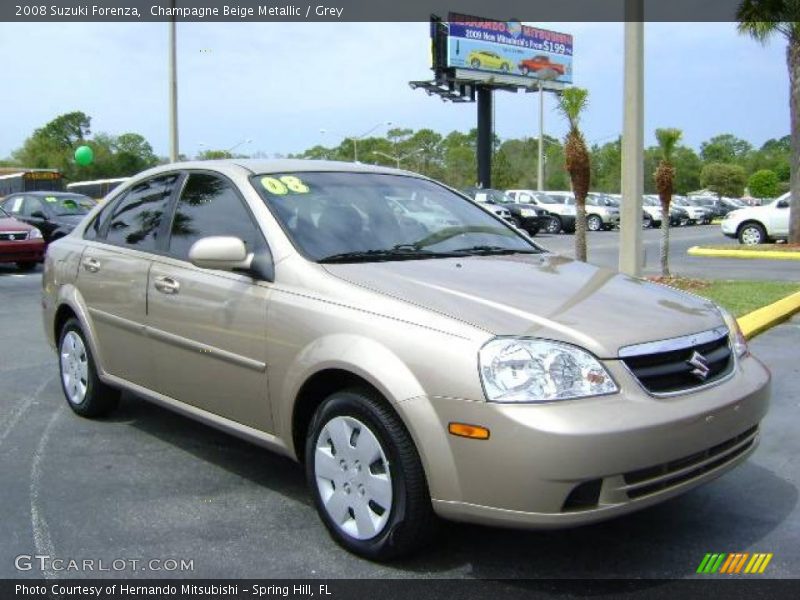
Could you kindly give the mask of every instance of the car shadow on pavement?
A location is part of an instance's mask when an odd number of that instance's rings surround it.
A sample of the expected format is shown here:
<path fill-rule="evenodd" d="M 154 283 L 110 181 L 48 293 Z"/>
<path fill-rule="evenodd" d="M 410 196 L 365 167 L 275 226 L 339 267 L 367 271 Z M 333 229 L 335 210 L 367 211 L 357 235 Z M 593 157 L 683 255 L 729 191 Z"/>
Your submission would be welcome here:
<path fill-rule="evenodd" d="M 750 460 L 722 477 L 663 504 L 605 522 L 571 529 L 529 531 L 494 528 L 442 521 L 438 537 L 432 545 L 415 556 L 382 566 L 381 573 L 401 577 L 463 576 L 482 579 L 677 578 L 691 577 L 706 552 L 773 551 L 762 545 L 762 540 L 782 525 L 798 503 L 798 491 L 792 483 Z M 120 409 L 107 421 L 127 424 L 267 490 L 285 496 L 314 511 L 301 467 L 289 459 L 125 393 Z M 508 582 L 535 591 L 547 591 L 547 582 Z M 647 589 L 657 582 L 643 582 L 617 591 Z M 344 553 L 334 543 L 329 552 Z M 607 586 L 599 588 L 597 593 L 609 593 Z"/>
<path fill-rule="evenodd" d="M 297 463 L 276 453 L 154 404 L 125 393 L 119 408 L 107 421 L 112 422 L 126 422 L 135 428 L 192 454 L 203 461 L 211 463 L 227 471 L 251 481 L 256 484 L 273 490 L 313 508 L 313 504 L 307 493 L 303 471 Z"/>

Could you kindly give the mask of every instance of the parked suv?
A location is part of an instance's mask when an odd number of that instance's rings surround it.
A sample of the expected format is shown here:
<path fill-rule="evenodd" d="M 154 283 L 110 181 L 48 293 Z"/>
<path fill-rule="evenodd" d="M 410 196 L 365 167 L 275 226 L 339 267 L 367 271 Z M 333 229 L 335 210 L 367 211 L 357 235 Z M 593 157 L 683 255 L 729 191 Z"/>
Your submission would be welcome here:
<path fill-rule="evenodd" d="M 600 194 L 591 193 L 587 196 L 586 203 L 586 215 L 587 229 L 591 231 L 599 231 L 605 229 L 610 229 L 619 225 L 619 209 L 600 199 Z M 547 195 L 569 206 L 576 207 L 574 193 L 569 191 L 546 191 Z"/>
<path fill-rule="evenodd" d="M 522 204 L 534 205 L 544 209 L 550 218 L 545 223 L 543 228 L 547 233 L 556 234 L 562 231 L 569 233 L 573 233 L 575 229 L 575 206 L 566 204 L 558 199 L 550 196 L 547 193 L 524 189 L 522 190 L 507 190 L 506 194 L 516 202 Z"/>
<path fill-rule="evenodd" d="M 363 557 L 385 559 L 415 550 L 432 535 L 436 518 L 518 527 L 565 527 L 611 518 L 666 500 L 718 476 L 745 460 L 755 449 L 769 397 L 769 372 L 749 351 L 733 317 L 706 299 L 547 252 L 508 224 L 441 184 L 403 171 L 360 164 L 291 160 L 233 160 L 174 163 L 143 172 L 119 187 L 70 234 L 50 245 L 45 260 L 42 301 L 45 333 L 56 350 L 60 379 L 68 405 L 78 416 L 95 417 L 112 412 L 121 389 L 270 448 L 304 464 L 311 496 L 325 526 L 338 543 Z M 392 201 L 411 197 L 450 221 L 421 234 L 417 226 L 395 216 Z"/>
<path fill-rule="evenodd" d="M 494 189 L 481 189 L 475 188 L 472 193 L 472 197 L 478 202 L 499 206 L 509 211 L 516 225 L 528 233 L 529 235 L 534 236 L 544 227 L 549 220 L 547 217 L 547 212 L 533 204 L 527 204 L 519 203 L 502 191 Z"/>
<path fill-rule="evenodd" d="M 752 245 L 761 244 L 780 239 L 788 239 L 789 231 L 790 193 L 786 194 L 766 205 L 743 208 L 731 211 L 726 216 L 721 225 L 722 233 L 728 237 L 737 238 L 741 244 Z"/>

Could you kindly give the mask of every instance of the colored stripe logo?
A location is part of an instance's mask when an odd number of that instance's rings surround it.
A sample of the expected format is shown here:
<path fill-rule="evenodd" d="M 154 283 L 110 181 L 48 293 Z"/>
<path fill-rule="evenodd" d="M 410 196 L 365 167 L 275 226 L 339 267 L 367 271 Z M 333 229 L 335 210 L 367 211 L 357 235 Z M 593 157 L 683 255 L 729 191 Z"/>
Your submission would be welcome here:
<path fill-rule="evenodd" d="M 773 553 L 707 553 L 702 560 L 696 571 L 698 574 L 760 574 L 764 573 L 773 556 Z"/>

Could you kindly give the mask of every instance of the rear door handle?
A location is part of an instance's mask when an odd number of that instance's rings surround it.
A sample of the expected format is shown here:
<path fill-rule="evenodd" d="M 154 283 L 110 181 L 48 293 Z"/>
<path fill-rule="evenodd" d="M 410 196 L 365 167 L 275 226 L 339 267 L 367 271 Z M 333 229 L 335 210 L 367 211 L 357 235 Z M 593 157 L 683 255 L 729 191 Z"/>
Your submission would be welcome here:
<path fill-rule="evenodd" d="M 83 260 L 82 264 L 85 270 L 89 272 L 95 273 L 100 270 L 100 263 L 97 259 L 91 258 L 87 258 Z"/>
<path fill-rule="evenodd" d="M 179 292 L 180 286 L 179 282 L 169 277 L 164 276 L 155 279 L 154 284 L 155 288 L 160 292 L 166 294 L 176 294 Z"/>

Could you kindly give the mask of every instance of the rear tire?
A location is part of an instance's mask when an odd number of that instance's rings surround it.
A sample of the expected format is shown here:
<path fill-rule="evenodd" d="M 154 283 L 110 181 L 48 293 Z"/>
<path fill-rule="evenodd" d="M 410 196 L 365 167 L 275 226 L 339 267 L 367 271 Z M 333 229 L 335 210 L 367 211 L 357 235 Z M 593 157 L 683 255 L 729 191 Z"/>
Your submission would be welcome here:
<path fill-rule="evenodd" d="M 427 544 L 432 537 L 436 520 L 432 508 L 426 479 L 416 447 L 399 417 L 374 391 L 358 389 L 351 389 L 332 394 L 318 408 L 312 420 L 306 441 L 305 460 L 307 480 L 317 511 L 333 539 L 348 551 L 371 560 L 384 561 L 408 554 Z"/>
<path fill-rule="evenodd" d="M 98 379 L 95 363 L 79 321 L 73 317 L 66 322 L 59 335 L 58 354 L 62 389 L 69 406 L 78 415 L 89 418 L 100 417 L 108 414 L 118 407 L 120 391 L 108 386 Z"/>
<path fill-rule="evenodd" d="M 603 222 L 601 218 L 597 215 L 589 215 L 587 218 L 587 229 L 590 231 L 599 231 L 603 229 Z"/>
<path fill-rule="evenodd" d="M 563 227 L 561 219 L 557 216 L 551 215 L 548 220 L 545 227 L 545 231 L 550 234 L 556 234 L 560 233 Z"/>

